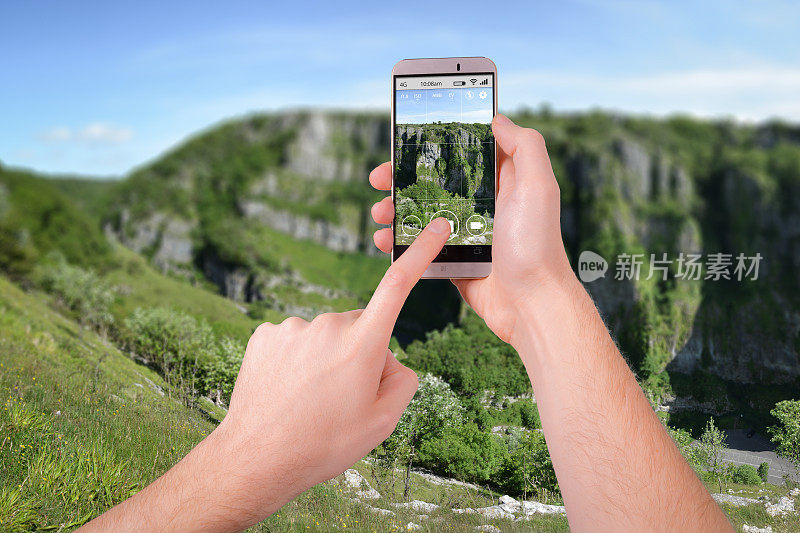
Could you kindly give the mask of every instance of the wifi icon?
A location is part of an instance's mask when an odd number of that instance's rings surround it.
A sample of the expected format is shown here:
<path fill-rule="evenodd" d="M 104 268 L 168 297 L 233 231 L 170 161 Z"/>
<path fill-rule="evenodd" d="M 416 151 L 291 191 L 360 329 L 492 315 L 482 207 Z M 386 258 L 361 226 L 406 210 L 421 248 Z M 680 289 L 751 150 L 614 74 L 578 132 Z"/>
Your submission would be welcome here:
<path fill-rule="evenodd" d="M 473 86 L 478 80 L 473 78 L 473 79 L 468 80 L 470 81 Z"/>

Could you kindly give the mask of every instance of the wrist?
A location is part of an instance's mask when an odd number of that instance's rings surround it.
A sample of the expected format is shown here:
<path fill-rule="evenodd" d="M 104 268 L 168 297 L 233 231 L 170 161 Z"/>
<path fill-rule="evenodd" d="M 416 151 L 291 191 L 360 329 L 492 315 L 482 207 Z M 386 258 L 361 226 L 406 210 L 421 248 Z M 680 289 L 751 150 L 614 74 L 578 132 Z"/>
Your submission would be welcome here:
<path fill-rule="evenodd" d="M 556 331 L 566 328 L 580 316 L 576 308 L 584 306 L 586 301 L 594 310 L 594 306 L 588 294 L 569 266 L 550 271 L 547 275 L 538 277 L 535 284 L 522 300 L 516 310 L 515 326 L 512 332 L 510 343 L 525 360 L 527 354 L 542 354 L 544 341 Z"/>

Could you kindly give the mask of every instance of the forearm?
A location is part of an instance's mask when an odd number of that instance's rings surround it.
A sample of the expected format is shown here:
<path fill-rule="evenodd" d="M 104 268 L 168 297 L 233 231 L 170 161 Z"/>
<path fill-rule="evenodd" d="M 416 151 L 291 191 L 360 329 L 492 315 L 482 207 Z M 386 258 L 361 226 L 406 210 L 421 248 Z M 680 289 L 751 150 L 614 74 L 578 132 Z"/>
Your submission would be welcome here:
<path fill-rule="evenodd" d="M 572 527 L 577 530 L 636 529 L 697 530 L 708 531 L 730 529 L 730 524 L 679 452 L 652 409 L 610 336 L 591 299 L 574 276 L 570 276 L 542 288 L 528 303 L 512 339 L 524 362 L 534 388 L 543 427 Z"/>
<path fill-rule="evenodd" d="M 250 457 L 254 461 L 262 461 L 269 452 L 265 450 L 237 449 L 236 440 L 225 435 L 228 429 L 224 423 L 163 476 L 135 495 L 85 526 L 82 531 L 140 532 L 145 531 L 239 531 L 271 514 L 296 495 L 279 465 L 274 468 L 275 475 L 269 490 L 248 491 L 248 480 L 242 478 L 248 469 L 242 466 L 242 459 Z M 248 448 L 242 444 L 237 448 Z"/>

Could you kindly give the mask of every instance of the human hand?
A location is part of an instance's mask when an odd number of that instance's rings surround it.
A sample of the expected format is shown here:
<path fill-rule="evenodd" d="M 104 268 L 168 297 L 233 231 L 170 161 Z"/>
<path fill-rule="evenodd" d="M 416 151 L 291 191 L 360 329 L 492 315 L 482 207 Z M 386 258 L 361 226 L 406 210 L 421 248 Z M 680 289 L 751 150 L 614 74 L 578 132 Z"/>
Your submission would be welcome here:
<path fill-rule="evenodd" d="M 572 274 L 563 244 L 560 229 L 560 194 L 542 136 L 534 130 L 519 127 L 502 115 L 496 115 L 492 125 L 498 148 L 499 177 L 492 249 L 492 272 L 487 278 L 466 280 L 452 280 L 466 301 L 501 339 L 512 344 L 518 318 L 539 288 L 559 281 Z M 394 208 L 390 196 L 372 206 L 372 216 L 377 224 L 391 224 L 394 217 Z M 370 182 L 377 190 L 389 190 L 391 186 L 391 163 L 384 163 L 370 173 Z M 375 231 L 374 240 L 377 247 L 388 254 L 392 250 L 393 236 L 391 227 Z"/>
<path fill-rule="evenodd" d="M 236 382 L 228 412 L 221 425 L 167 473 L 140 492 L 83 527 L 83 531 L 239 531 L 263 519 L 309 487 L 342 473 L 390 435 L 418 387 L 417 375 L 395 359 L 388 346 L 397 317 L 409 293 L 449 236 L 450 226 L 444 218 L 437 218 L 424 229 L 411 247 L 387 271 L 365 310 L 322 314 L 309 323 L 299 318 L 289 318 L 279 325 L 262 324 L 251 337 Z"/>
<path fill-rule="evenodd" d="M 232 396 L 229 411 L 219 429 L 229 440 L 228 445 L 241 460 L 235 475 L 245 478 L 241 484 L 247 491 L 237 496 L 252 499 L 252 506 L 264 516 L 307 488 L 342 473 L 390 435 L 417 389 L 417 375 L 395 359 L 388 347 L 394 324 L 408 294 L 442 247 L 449 234 L 449 224 L 442 218 L 432 221 L 402 257 L 388 269 L 365 310 L 322 314 L 309 323 L 299 318 L 289 318 L 279 325 L 262 324 L 250 339 Z M 277 506 L 269 486 L 280 479 L 284 491 Z"/>

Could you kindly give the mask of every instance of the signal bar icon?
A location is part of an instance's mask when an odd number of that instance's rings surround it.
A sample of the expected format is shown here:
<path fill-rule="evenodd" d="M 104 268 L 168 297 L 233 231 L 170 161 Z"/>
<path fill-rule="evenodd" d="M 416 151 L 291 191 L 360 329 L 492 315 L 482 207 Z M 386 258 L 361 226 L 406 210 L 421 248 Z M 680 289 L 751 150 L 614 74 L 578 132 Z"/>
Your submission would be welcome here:
<path fill-rule="evenodd" d="M 479 85 L 488 85 L 488 78 L 487 78 L 482 81 L 481 81 Z"/>

